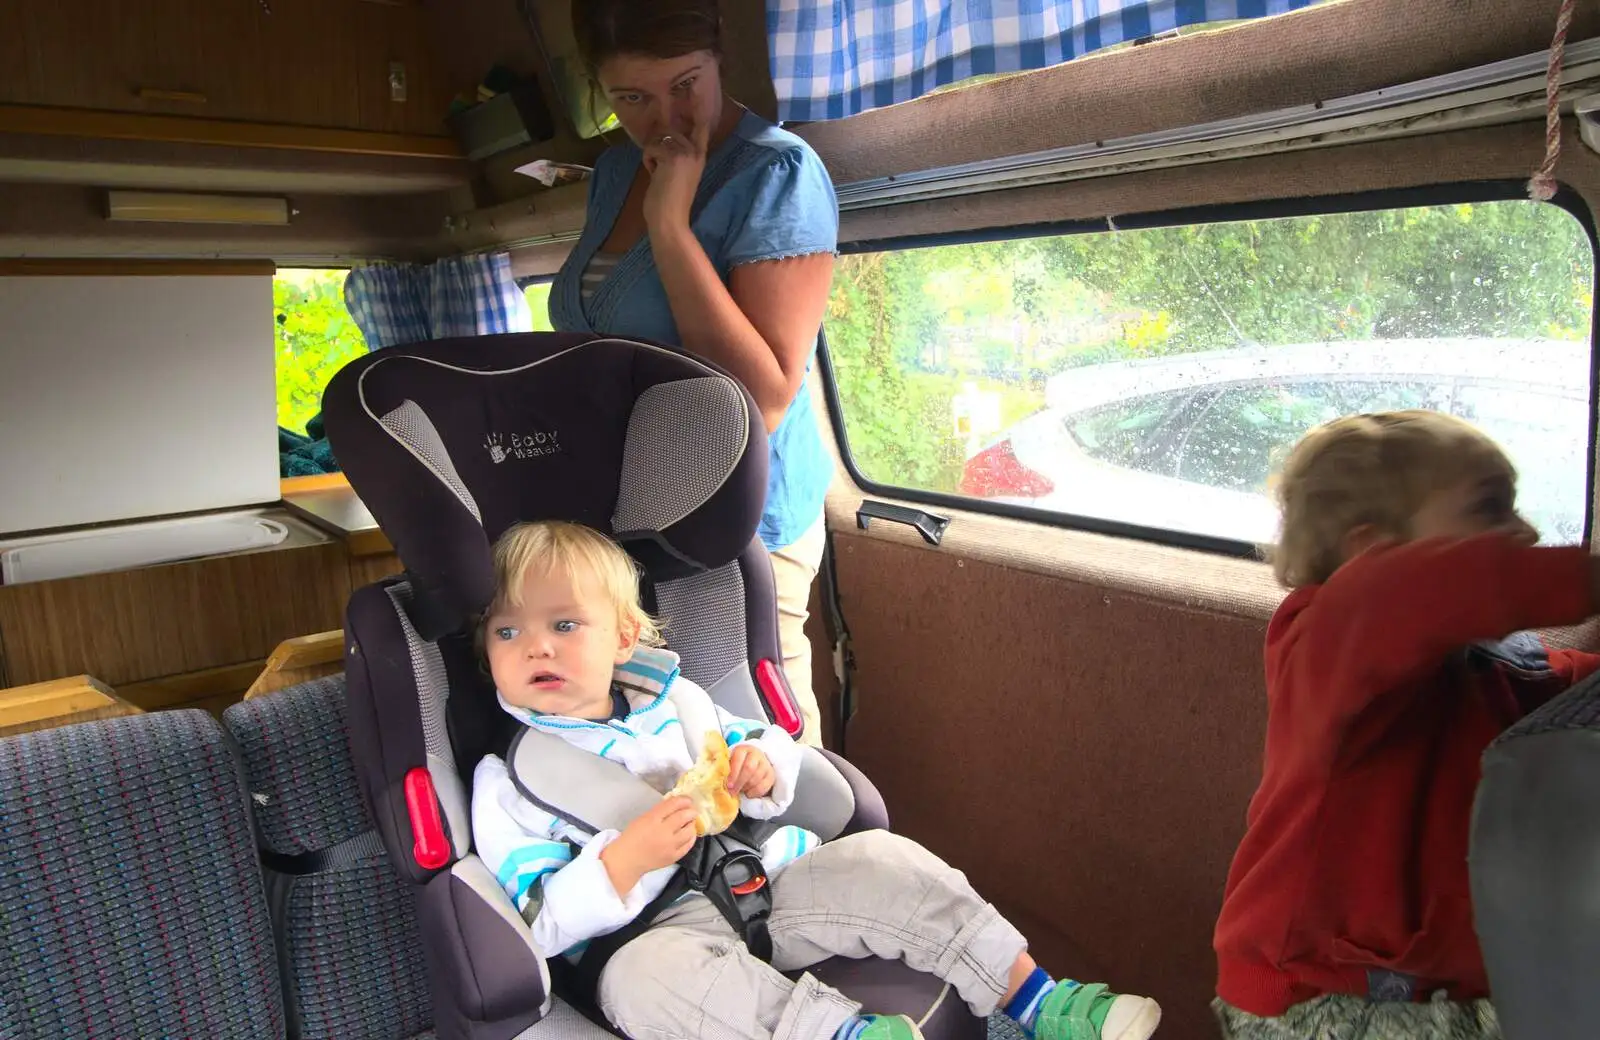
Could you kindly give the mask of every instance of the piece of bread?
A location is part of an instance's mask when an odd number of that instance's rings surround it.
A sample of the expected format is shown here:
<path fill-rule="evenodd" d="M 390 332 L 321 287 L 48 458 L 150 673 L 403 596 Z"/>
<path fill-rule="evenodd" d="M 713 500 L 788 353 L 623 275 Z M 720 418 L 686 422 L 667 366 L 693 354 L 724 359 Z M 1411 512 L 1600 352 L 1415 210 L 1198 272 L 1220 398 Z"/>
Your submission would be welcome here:
<path fill-rule="evenodd" d="M 665 797 L 685 796 L 693 802 L 696 812 L 696 834 L 702 836 L 720 833 L 731 825 L 739 812 L 740 800 L 726 785 L 730 774 L 729 749 L 721 733 L 715 730 L 707 732 L 704 747 L 697 763 L 682 775 Z"/>

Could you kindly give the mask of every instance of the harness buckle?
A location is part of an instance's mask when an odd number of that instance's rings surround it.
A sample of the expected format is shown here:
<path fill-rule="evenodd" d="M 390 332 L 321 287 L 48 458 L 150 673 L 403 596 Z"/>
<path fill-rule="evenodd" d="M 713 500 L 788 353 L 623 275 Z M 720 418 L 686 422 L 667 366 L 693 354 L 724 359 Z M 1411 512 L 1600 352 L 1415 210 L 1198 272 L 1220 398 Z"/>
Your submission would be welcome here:
<path fill-rule="evenodd" d="M 701 838 L 683 862 L 683 872 L 690 888 L 705 895 L 741 937 L 752 954 L 763 961 L 771 958 L 771 941 L 767 926 L 772 907 L 772 894 L 767 874 L 758 853 L 734 836 L 732 843 L 720 835 Z"/>
<path fill-rule="evenodd" d="M 763 839 L 762 823 L 752 824 L 741 817 L 722 835 L 699 838 L 679 863 L 680 867 L 660 893 L 626 926 L 593 939 L 575 966 L 560 957 L 551 960 L 552 970 L 563 976 L 562 994 L 594 1014 L 599 1014 L 595 996 L 601 972 L 612 954 L 645 930 L 667 907 L 690 891 L 703 893 L 727 920 L 752 954 L 764 961 L 771 961 L 772 945 L 768 924 L 772 906 L 772 886 L 757 851 Z"/>

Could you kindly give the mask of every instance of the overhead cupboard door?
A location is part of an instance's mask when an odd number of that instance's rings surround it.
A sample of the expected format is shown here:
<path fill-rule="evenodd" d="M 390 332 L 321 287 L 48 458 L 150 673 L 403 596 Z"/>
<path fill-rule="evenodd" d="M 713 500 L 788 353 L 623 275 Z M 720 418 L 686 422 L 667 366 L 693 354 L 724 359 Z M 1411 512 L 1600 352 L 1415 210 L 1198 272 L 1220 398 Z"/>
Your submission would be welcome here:
<path fill-rule="evenodd" d="M 279 498 L 277 445 L 273 433 L 276 408 L 271 265 L 252 273 L 136 274 L 0 277 L 0 503 L 0 535 L 274 502 Z"/>

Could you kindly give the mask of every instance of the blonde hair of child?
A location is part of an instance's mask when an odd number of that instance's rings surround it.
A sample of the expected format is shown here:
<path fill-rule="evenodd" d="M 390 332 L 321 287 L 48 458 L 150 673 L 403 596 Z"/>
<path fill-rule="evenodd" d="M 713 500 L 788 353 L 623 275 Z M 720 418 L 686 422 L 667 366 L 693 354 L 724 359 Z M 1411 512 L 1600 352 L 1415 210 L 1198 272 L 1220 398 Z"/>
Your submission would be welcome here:
<path fill-rule="evenodd" d="M 539 578 L 561 571 L 580 584 L 588 583 L 616 607 L 619 631 L 636 630 L 638 643 L 655 646 L 662 644 L 660 625 L 641 607 L 638 572 L 632 559 L 613 541 L 592 528 L 580 524 L 549 520 L 517 523 L 501 535 L 494 547 L 496 599 L 490 613 L 507 606 L 520 607 L 523 587 L 529 577 Z"/>
<path fill-rule="evenodd" d="M 1278 581 L 1290 589 L 1326 581 L 1343 562 L 1344 539 L 1353 529 L 1370 524 L 1386 535 L 1408 539 L 1412 520 L 1431 494 L 1470 479 L 1502 473 L 1515 482 L 1515 469 L 1498 445 L 1470 423 L 1448 414 L 1424 410 L 1404 410 L 1342 417 L 1311 430 L 1298 442 L 1283 464 L 1276 490 L 1281 519 L 1279 544 L 1267 552 Z"/>

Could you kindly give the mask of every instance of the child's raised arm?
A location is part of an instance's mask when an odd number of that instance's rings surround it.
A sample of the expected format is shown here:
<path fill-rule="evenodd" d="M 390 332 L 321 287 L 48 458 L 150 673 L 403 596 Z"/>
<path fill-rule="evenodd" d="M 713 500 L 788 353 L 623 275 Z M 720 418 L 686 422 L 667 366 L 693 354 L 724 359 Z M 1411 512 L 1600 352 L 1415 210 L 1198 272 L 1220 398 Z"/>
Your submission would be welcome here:
<path fill-rule="evenodd" d="M 1268 634 L 1268 668 L 1321 678 L 1319 682 L 1281 684 L 1281 688 L 1335 691 L 1315 704 L 1294 705 L 1295 712 L 1313 726 L 1325 726 L 1363 711 L 1372 701 L 1439 668 L 1451 653 L 1479 640 L 1501 638 L 1515 631 L 1576 623 L 1590 615 L 1600 598 L 1600 561 L 1582 547 L 1531 547 L 1503 535 L 1486 535 L 1463 539 L 1425 539 L 1371 549 L 1340 567 L 1301 610 L 1285 609 L 1274 619 Z"/>

